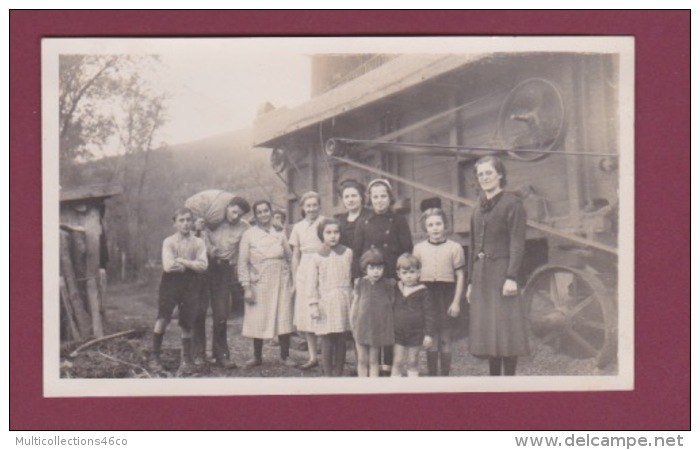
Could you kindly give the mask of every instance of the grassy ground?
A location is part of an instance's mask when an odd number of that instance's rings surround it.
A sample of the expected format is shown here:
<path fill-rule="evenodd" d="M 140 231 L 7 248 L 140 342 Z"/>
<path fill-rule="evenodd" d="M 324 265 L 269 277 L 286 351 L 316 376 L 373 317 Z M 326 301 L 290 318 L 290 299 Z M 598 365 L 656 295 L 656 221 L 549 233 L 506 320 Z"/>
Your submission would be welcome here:
<path fill-rule="evenodd" d="M 162 357 L 166 373 L 154 373 L 148 369 L 151 346 L 151 329 L 156 316 L 157 288 L 158 280 L 154 277 L 150 282 L 109 286 L 108 298 L 104 306 L 104 315 L 106 334 L 133 329 L 135 333 L 130 336 L 108 340 L 82 351 L 74 359 L 68 356 L 80 343 L 63 343 L 61 354 L 61 376 L 65 378 L 133 378 L 174 377 L 179 364 L 180 356 L 180 339 L 179 328 L 174 320 L 167 329 L 164 341 Z M 574 359 L 562 354 L 555 353 L 552 349 L 533 340 L 531 344 L 531 355 L 520 359 L 518 365 L 518 375 L 609 375 L 618 373 L 616 363 L 609 364 L 604 370 L 597 369 L 593 359 Z M 226 370 L 207 364 L 191 377 L 321 377 L 320 367 L 307 371 L 279 364 L 279 348 L 266 343 L 263 350 L 263 365 L 248 370 L 240 369 Z M 467 347 L 467 339 L 456 342 L 453 354 L 452 376 L 488 376 L 488 363 L 484 360 L 478 359 L 469 354 Z M 232 359 L 240 364 L 252 357 L 252 340 L 241 336 L 242 318 L 240 314 L 233 314 L 228 323 L 228 337 Z M 302 341 L 294 336 L 292 340 L 291 358 L 299 362 L 306 362 L 306 352 L 300 350 Z M 354 352 L 349 352 L 345 373 L 349 376 L 354 367 Z M 208 317 L 207 331 L 211 340 L 211 323 Z M 421 371 L 425 372 L 425 355 L 423 361 Z M 207 348 L 212 348 L 209 341 Z"/>

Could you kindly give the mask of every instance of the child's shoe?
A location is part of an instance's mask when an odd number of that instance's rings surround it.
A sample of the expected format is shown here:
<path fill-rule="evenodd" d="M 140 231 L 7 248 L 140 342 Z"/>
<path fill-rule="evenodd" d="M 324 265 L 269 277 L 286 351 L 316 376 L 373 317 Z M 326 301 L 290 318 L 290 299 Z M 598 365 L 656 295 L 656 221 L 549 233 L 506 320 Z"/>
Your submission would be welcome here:
<path fill-rule="evenodd" d="M 254 367 L 262 365 L 262 360 L 254 358 L 247 361 L 243 364 L 243 369 L 250 369 Z"/>
<path fill-rule="evenodd" d="M 153 356 L 153 357 L 154 358 L 149 361 L 149 369 L 154 372 L 163 372 L 166 370 L 165 369 L 161 361 L 160 356 L 159 354 Z"/>
<path fill-rule="evenodd" d="M 280 359 L 280 362 L 284 365 L 288 367 L 298 367 L 298 363 L 291 358 L 292 357 L 288 357 L 284 359 Z"/>

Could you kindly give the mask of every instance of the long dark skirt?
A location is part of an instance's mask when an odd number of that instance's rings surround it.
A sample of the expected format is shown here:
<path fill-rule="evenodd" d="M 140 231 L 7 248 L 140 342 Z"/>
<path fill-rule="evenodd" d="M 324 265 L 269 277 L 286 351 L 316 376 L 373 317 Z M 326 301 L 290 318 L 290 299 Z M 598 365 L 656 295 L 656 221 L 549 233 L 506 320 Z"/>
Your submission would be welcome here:
<path fill-rule="evenodd" d="M 527 307 L 521 295 L 503 297 L 502 291 L 507 271 L 508 259 L 484 259 L 474 261 L 471 283 L 470 321 L 469 330 L 469 348 L 471 353 L 476 356 L 490 357 L 523 356 L 529 354 L 527 315 Z"/>

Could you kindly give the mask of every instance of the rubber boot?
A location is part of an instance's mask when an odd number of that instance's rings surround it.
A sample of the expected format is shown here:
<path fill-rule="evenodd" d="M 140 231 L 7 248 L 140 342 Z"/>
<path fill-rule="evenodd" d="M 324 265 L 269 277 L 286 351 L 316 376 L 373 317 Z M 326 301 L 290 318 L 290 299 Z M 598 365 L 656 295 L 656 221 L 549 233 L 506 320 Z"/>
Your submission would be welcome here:
<path fill-rule="evenodd" d="M 452 356 L 450 352 L 440 352 L 440 376 L 449 376 L 451 367 Z"/>
<path fill-rule="evenodd" d="M 224 321 L 215 322 L 213 326 L 212 353 L 215 359 L 217 365 L 225 369 L 234 369 L 238 366 L 231 360 L 227 340 L 227 323 L 224 319 Z"/>
<path fill-rule="evenodd" d="M 434 351 L 429 351 L 426 353 L 428 372 L 428 376 L 438 376 L 438 352 Z"/>
<path fill-rule="evenodd" d="M 195 366 L 200 366 L 204 365 L 206 357 L 206 345 L 205 314 L 200 312 L 198 316 L 194 321 L 193 330 L 192 347 L 193 359 Z"/>
<path fill-rule="evenodd" d="M 183 376 L 192 374 L 195 370 L 194 364 L 192 356 L 192 337 L 184 338 L 183 336 L 182 341 L 181 359 L 180 364 L 177 373 L 178 376 Z"/>
<path fill-rule="evenodd" d="M 152 359 L 149 364 L 150 369 L 157 372 L 165 371 L 161 360 L 161 351 L 164 334 L 162 333 L 153 333 L 153 340 Z"/>

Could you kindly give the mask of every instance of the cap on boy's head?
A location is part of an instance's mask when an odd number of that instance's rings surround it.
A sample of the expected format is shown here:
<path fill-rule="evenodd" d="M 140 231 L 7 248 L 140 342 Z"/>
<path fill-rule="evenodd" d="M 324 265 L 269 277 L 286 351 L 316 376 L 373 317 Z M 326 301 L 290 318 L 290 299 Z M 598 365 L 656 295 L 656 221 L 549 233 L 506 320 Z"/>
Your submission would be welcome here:
<path fill-rule="evenodd" d="M 234 196 L 230 201 L 228 206 L 238 206 L 241 210 L 243 214 L 247 214 L 250 210 L 250 205 L 246 200 L 241 197 L 237 196 Z"/>
<path fill-rule="evenodd" d="M 360 266 L 362 271 L 365 272 L 368 265 L 384 265 L 385 261 L 383 256 L 381 252 L 377 249 L 371 248 L 362 255 L 360 259 Z"/>
<path fill-rule="evenodd" d="M 434 208 L 441 208 L 441 199 L 438 197 L 433 197 L 431 198 L 427 198 L 421 201 L 420 206 L 420 212 L 424 212 L 429 209 Z"/>

